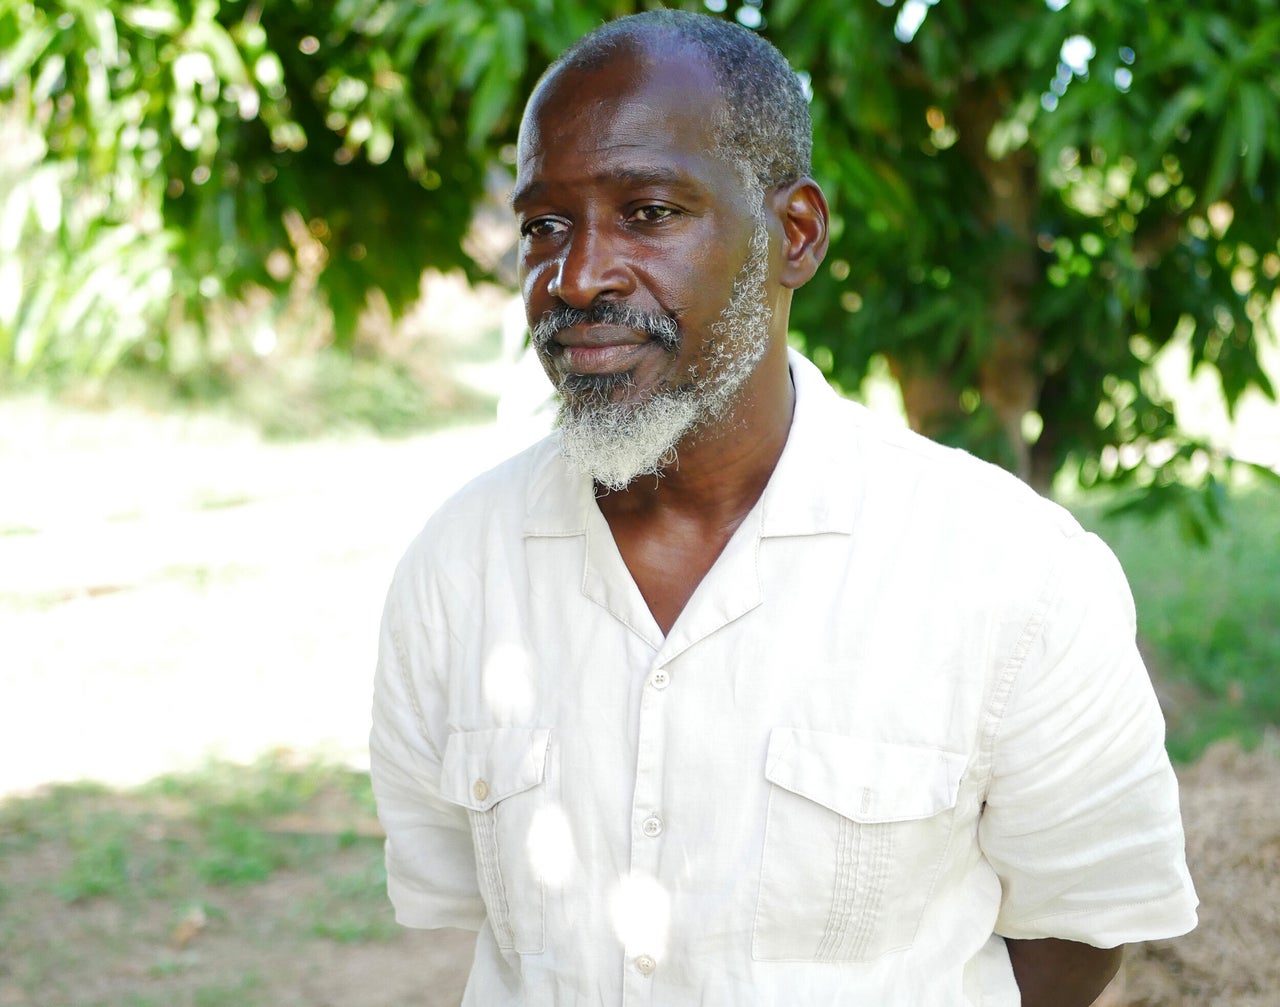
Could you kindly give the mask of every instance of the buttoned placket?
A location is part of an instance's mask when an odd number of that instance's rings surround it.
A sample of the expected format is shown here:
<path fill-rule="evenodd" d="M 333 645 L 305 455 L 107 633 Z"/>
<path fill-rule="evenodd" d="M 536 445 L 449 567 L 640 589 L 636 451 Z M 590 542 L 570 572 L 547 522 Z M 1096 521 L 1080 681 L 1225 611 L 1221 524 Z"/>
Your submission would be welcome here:
<path fill-rule="evenodd" d="M 636 738 L 636 772 L 630 812 L 631 844 L 629 868 L 632 879 L 664 882 L 659 867 L 668 827 L 662 782 L 665 777 L 666 731 L 671 703 L 679 701 L 674 665 L 683 664 L 699 642 L 760 604 L 761 596 L 756 560 L 762 520 L 757 506 L 739 528 L 664 640 L 612 539 L 609 527 L 597 509 L 588 512 L 588 545 L 582 592 L 602 606 L 655 649 L 641 690 Z M 630 1006 L 656 1004 L 655 991 L 663 970 L 663 955 L 672 953 L 666 925 L 651 940 L 665 942 L 662 947 L 648 946 L 643 935 L 623 948 L 622 1004 Z"/>
<path fill-rule="evenodd" d="M 671 675 L 666 668 L 655 662 L 648 675 L 641 693 L 637 742 L 636 778 L 631 811 L 633 825 L 630 864 L 631 876 L 658 878 L 663 831 L 661 782 L 664 776 L 666 715 Z M 653 1003 L 653 985 L 652 977 L 661 967 L 659 956 L 665 949 L 649 946 L 629 946 L 624 949 L 625 960 L 623 990 L 623 1003 L 629 1005 Z"/>
<path fill-rule="evenodd" d="M 747 541 L 732 541 L 727 548 L 723 563 L 711 573 L 727 587 L 717 599 L 721 604 L 698 607 L 699 597 L 690 600 L 691 610 L 682 616 L 654 657 L 641 692 L 638 718 L 636 776 L 631 809 L 632 836 L 630 866 L 632 876 L 663 880 L 660 869 L 664 840 L 668 827 L 662 782 L 665 777 L 666 731 L 672 704 L 679 701 L 676 666 L 684 667 L 700 641 L 759 602 L 758 579 L 745 576 L 747 568 L 754 572 L 754 555 L 758 537 L 748 534 Z M 624 949 L 623 1005 L 654 1004 L 655 976 L 662 975 L 662 954 L 671 952 L 669 935 L 666 947 L 629 946 Z M 738 592 L 728 591 L 728 584 L 738 588 Z"/>

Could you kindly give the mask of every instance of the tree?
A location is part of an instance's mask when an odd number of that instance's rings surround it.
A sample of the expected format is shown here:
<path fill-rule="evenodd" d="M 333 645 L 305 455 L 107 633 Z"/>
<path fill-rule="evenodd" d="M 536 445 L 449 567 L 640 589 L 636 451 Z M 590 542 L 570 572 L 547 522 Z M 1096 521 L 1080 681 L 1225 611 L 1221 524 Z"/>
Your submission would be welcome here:
<path fill-rule="evenodd" d="M 878 356 L 888 360 L 916 427 L 1000 461 L 1042 488 L 1066 465 L 1086 483 L 1115 483 L 1182 508 L 1189 531 L 1201 531 L 1215 497 L 1186 489 L 1217 486 L 1228 460 L 1186 437 L 1151 372 L 1152 357 L 1173 338 L 1189 338 L 1195 363 L 1216 370 L 1229 408 L 1251 387 L 1275 395 L 1256 353 L 1280 275 L 1280 7 L 1277 0 L 1227 0 L 1215 5 L 999 0 L 769 0 L 731 12 L 775 41 L 810 83 L 817 140 L 814 170 L 836 212 L 829 264 L 795 305 L 795 336 L 840 387 L 855 389 Z M 593 24 L 641 6 L 618 1 L 342 0 L 338 3 L 144 0 L 119 6 L 94 0 L 0 1 L 0 94 L 44 147 L 28 155 L 33 169 L 1 191 L 10 244 L 0 238 L 0 289 L 19 293 L 0 314 L 0 355 L 15 370 L 43 357 L 32 348 L 64 345 L 84 351 L 86 318 L 137 318 L 131 330 L 102 326 L 96 351 L 104 366 L 133 345 L 164 359 L 174 300 L 198 321 L 206 299 L 254 285 L 281 292 L 298 269 L 311 268 L 346 340 L 370 291 L 382 290 L 394 310 L 414 300 L 424 265 L 484 274 L 464 239 L 490 173 L 509 163 L 521 102 L 546 61 Z"/>
<path fill-rule="evenodd" d="M 782 49 L 812 76 L 819 177 L 831 187 L 841 220 L 828 269 L 797 307 L 796 323 L 837 382 L 855 387 L 875 354 L 884 354 L 901 385 L 914 426 L 994 458 L 1043 488 L 1065 464 L 1075 464 L 1084 483 L 1108 482 L 1138 489 L 1137 502 L 1177 503 L 1192 534 L 1202 534 L 1225 459 L 1179 432 L 1173 404 L 1159 389 L 1150 366 L 1155 354 L 1175 337 L 1190 338 L 1193 362 L 1216 370 L 1229 409 L 1250 386 L 1275 396 L 1257 357 L 1280 271 L 1280 7 L 1269 0 L 1234 0 L 1206 9 L 1187 4 L 1050 0 L 1049 5 L 910 0 L 901 5 L 779 1 L 768 8 L 771 33 Z M 1183 493 L 1207 469 L 1208 496 Z M 834 302 L 849 313 L 838 322 L 828 307 Z"/>
<path fill-rule="evenodd" d="M 493 149 L 485 147 L 514 98 L 509 87 L 497 93 L 489 61 L 473 43 L 483 17 L 459 4 L 280 3 L 60 0 L 41 5 L 0 0 L 0 93 L 40 142 L 30 174 L 11 181 L 5 217 L 25 227 L 24 255 L 7 259 L 9 289 L 24 291 L 0 325 L 10 366 L 20 373 L 39 364 L 107 367 L 134 343 L 162 362 L 170 356 L 171 302 L 176 298 L 191 321 L 203 322 L 209 301 L 256 285 L 282 294 L 299 268 L 313 273 L 335 316 L 337 340 L 348 341 L 369 291 L 381 291 L 396 311 L 417 297 L 423 266 L 475 268 L 461 248 Z M 131 315 L 140 320 L 122 338 L 117 325 Z M 168 266 L 155 280 L 157 258 Z"/>

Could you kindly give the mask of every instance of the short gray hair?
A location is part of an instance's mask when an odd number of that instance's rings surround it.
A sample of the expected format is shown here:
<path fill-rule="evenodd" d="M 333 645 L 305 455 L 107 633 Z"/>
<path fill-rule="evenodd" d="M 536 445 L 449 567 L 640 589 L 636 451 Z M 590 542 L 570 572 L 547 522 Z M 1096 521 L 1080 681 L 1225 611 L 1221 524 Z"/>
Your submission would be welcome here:
<path fill-rule="evenodd" d="M 657 9 L 606 22 L 574 43 L 549 68 L 543 79 L 561 68 L 591 70 L 604 65 L 616 52 L 655 37 L 672 37 L 702 53 L 717 79 L 726 112 L 716 126 L 717 145 L 726 158 L 738 164 L 749 183 L 765 192 L 811 173 L 812 127 L 807 100 L 796 73 L 776 47 L 749 29 L 716 17 L 679 10 Z"/>

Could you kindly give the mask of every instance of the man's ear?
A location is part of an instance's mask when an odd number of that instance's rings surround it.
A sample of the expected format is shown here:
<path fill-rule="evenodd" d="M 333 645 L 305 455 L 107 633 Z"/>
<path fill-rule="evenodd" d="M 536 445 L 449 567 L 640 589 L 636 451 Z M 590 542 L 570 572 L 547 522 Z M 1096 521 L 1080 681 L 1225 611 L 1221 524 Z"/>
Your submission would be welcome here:
<path fill-rule="evenodd" d="M 824 258 L 829 244 L 829 210 L 824 194 L 813 178 L 805 176 L 774 190 L 772 202 L 774 212 L 783 225 L 782 263 L 779 281 L 783 287 L 793 289 L 800 287 L 813 277 Z"/>

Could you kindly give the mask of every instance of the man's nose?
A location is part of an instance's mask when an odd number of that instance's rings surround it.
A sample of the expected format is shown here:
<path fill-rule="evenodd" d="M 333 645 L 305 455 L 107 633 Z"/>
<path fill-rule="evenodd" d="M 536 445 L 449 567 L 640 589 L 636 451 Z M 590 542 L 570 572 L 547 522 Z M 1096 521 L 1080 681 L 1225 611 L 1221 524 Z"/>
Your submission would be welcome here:
<path fill-rule="evenodd" d="M 571 307 L 585 309 L 603 294 L 625 296 L 634 290 L 634 276 L 612 241 L 597 232 L 583 228 L 574 232 L 566 243 L 557 267 L 549 285 L 549 292 Z"/>

